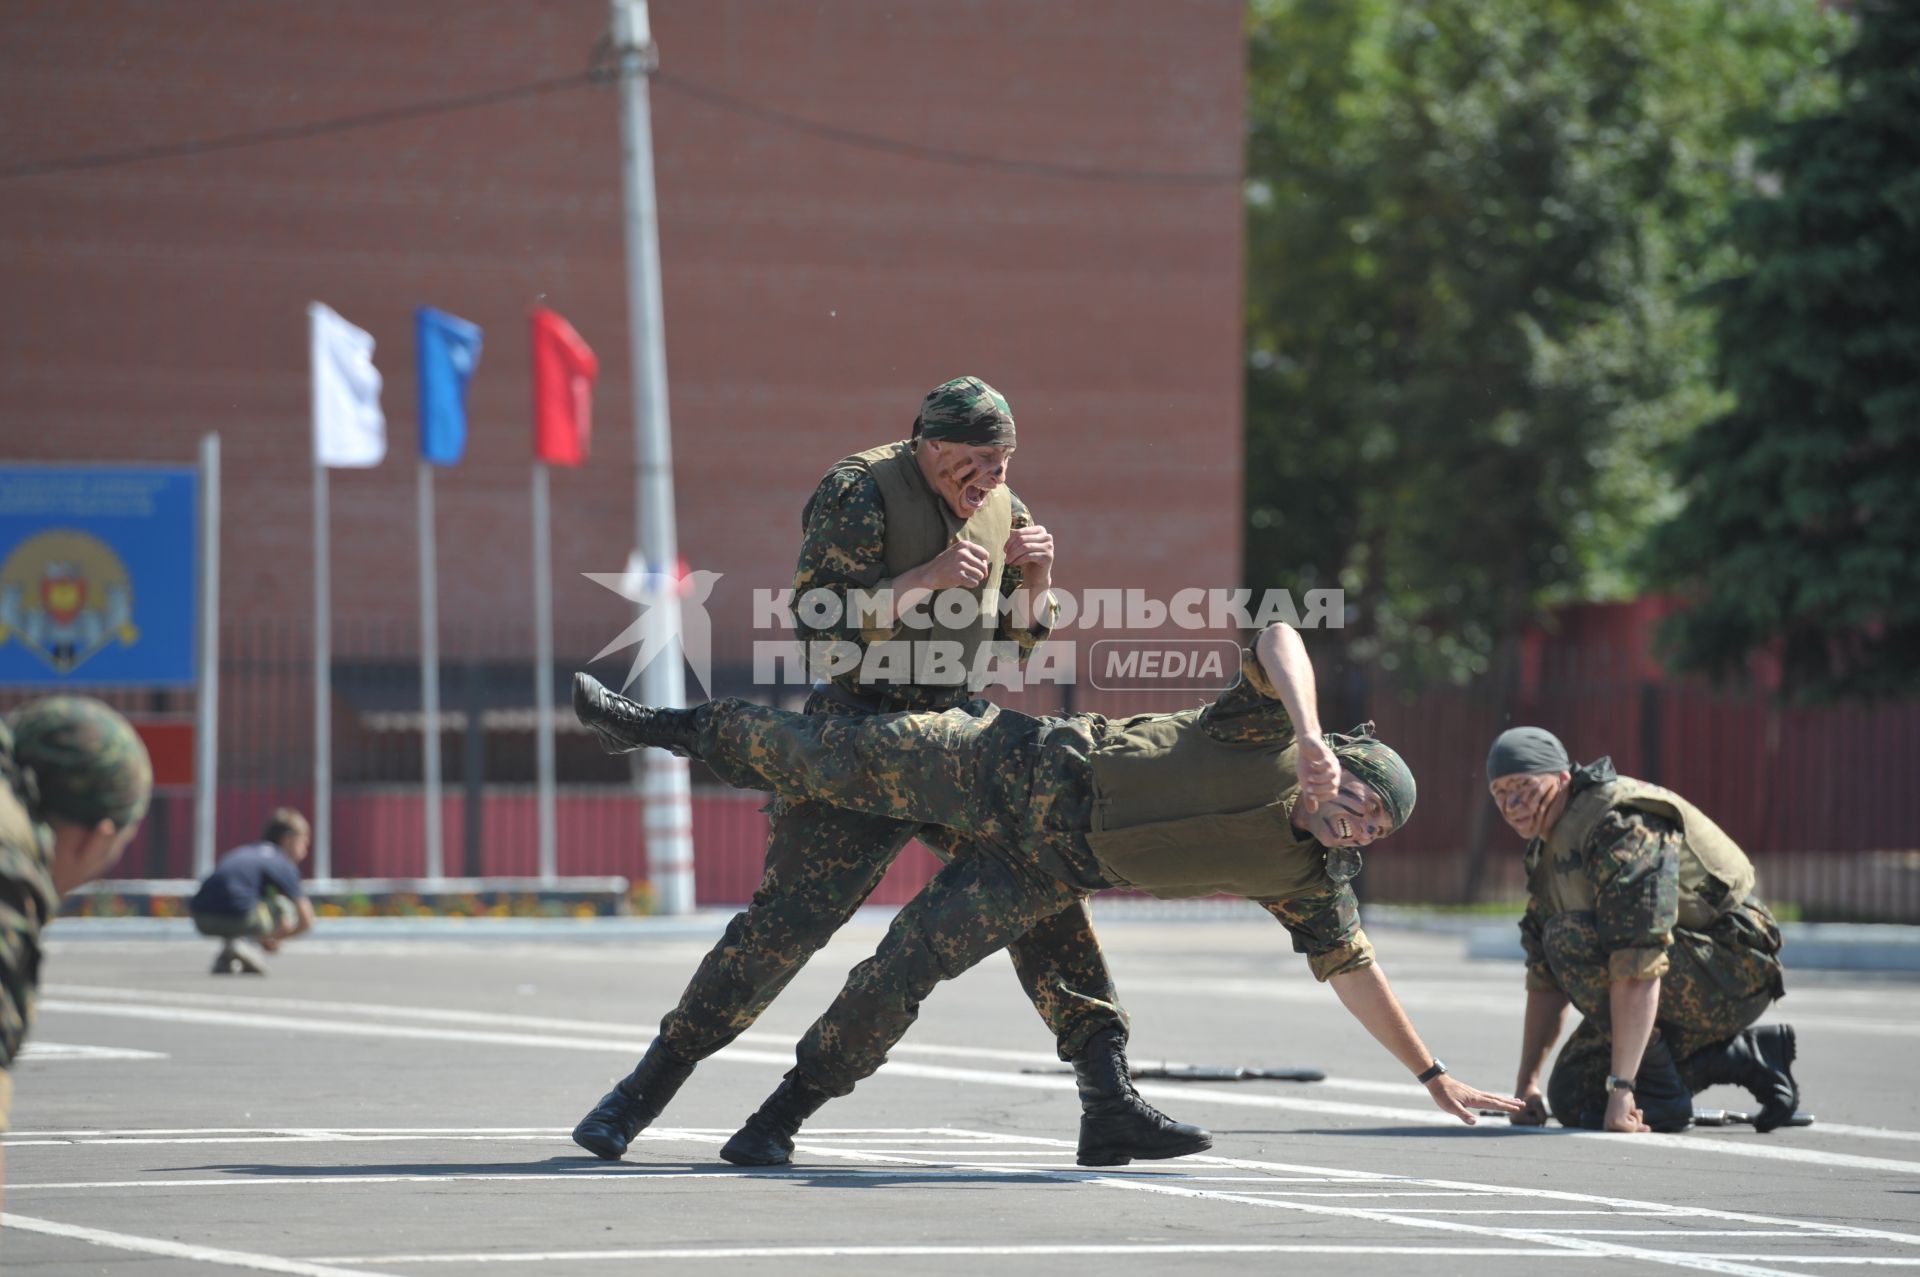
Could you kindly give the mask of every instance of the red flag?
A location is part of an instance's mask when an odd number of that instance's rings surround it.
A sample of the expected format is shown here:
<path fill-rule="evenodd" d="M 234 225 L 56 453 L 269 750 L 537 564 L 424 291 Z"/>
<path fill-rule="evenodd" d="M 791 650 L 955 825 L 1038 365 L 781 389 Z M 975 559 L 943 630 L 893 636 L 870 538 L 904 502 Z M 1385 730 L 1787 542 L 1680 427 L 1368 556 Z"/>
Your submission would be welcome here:
<path fill-rule="evenodd" d="M 534 453 L 537 459 L 554 465 L 579 466 L 587 457 L 590 436 L 591 387 L 598 370 L 597 357 L 565 319 L 549 309 L 536 307 L 531 313 L 535 423 Z"/>

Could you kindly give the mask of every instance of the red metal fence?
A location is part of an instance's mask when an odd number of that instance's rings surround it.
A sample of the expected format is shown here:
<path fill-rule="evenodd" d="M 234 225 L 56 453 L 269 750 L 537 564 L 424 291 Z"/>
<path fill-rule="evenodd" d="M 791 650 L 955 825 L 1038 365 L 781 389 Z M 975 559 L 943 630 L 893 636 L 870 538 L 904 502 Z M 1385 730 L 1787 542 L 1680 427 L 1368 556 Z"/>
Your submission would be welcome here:
<path fill-rule="evenodd" d="M 1368 852 L 1362 894 L 1377 901 L 1456 903 L 1519 900 L 1521 849 L 1487 801 L 1481 764 L 1491 737 L 1503 727 L 1529 721 L 1556 731 L 1579 760 L 1610 753 L 1623 772 L 1672 786 L 1700 804 L 1757 858 L 1763 893 L 1812 917 L 1920 921 L 1920 792 L 1904 771 L 1920 754 L 1920 705 L 1817 709 L 1780 708 L 1763 696 L 1728 694 L 1658 676 L 1634 641 L 1609 641 L 1533 640 L 1522 662 L 1465 687 L 1405 693 L 1384 676 L 1323 661 L 1322 692 L 1328 727 L 1346 727 L 1332 707 L 1373 718 L 1420 778 L 1419 810 L 1407 830 Z M 533 676 L 524 627 L 450 634 L 442 655 L 443 816 L 449 874 L 524 875 L 535 871 Z M 335 628 L 333 865 L 336 876 L 412 877 L 423 870 L 420 710 L 416 637 L 408 625 L 340 625 Z M 273 806 L 311 803 L 311 647 L 303 626 L 237 621 L 223 630 L 218 844 L 223 848 L 254 838 Z M 557 669 L 560 873 L 646 877 L 641 814 L 627 760 L 603 755 L 566 712 L 565 679 L 606 637 L 562 631 Z M 762 798 L 702 784 L 696 774 L 697 895 L 703 904 L 742 903 L 757 884 L 765 834 Z M 191 872 L 191 792 L 176 786 L 159 791 L 153 815 L 116 873 L 124 877 L 185 877 Z M 1193 705 L 1195 695 L 1036 688 L 1002 702 L 1038 714 L 1070 708 L 1120 714 Z M 902 902 L 933 872 L 933 857 L 915 846 L 901 859 L 874 902 Z M 135 716 L 176 720 L 192 707 L 185 695 L 108 691 L 105 696 Z M 749 664 L 721 665 L 717 690 L 777 701 L 778 695 L 751 686 Z M 25 694 L 2 690 L 0 706 Z"/>

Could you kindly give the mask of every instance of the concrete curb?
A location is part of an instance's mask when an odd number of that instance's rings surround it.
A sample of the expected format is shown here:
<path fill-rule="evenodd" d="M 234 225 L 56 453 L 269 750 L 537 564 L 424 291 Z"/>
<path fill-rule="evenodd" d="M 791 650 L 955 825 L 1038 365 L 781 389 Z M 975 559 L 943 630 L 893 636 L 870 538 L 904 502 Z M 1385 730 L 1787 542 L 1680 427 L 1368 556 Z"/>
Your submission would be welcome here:
<path fill-rule="evenodd" d="M 1784 944 L 1783 957 L 1788 969 L 1920 973 L 1920 927 L 1889 924 L 1812 923 L 1782 923 Z M 1516 923 L 1478 923 L 1467 932 L 1467 958 L 1483 960 L 1522 961 L 1523 955 Z"/>
<path fill-rule="evenodd" d="M 320 941 L 403 941 L 492 942 L 539 941 L 561 944 L 623 943 L 689 939 L 707 941 L 718 938 L 733 915 L 733 910 L 710 910 L 682 916 L 645 916 L 574 918 L 511 917 L 505 918 L 447 917 L 350 917 L 321 919 L 311 937 Z M 62 917 L 45 932 L 47 939 L 63 942 L 176 940 L 203 942 L 190 918 L 121 917 L 117 918 Z"/>

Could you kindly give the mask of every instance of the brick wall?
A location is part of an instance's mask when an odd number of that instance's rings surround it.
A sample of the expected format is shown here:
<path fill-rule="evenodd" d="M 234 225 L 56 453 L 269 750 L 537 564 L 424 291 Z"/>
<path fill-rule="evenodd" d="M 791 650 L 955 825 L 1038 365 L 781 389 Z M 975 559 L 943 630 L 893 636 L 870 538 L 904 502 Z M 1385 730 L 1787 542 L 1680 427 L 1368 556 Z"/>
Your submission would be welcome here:
<path fill-rule="evenodd" d="M 429 302 L 483 324 L 489 345 L 473 387 L 470 459 L 439 484 L 443 624 L 460 627 L 525 616 L 529 601 L 527 309 L 537 301 L 567 314 L 603 359 L 591 467 L 554 475 L 556 600 L 564 613 L 618 622 L 623 606 L 576 573 L 619 568 L 631 539 L 633 482 L 615 95 L 609 88 L 583 89 L 303 141 L 0 182 L 0 456 L 16 459 L 188 460 L 202 431 L 221 431 L 227 466 L 223 601 L 228 615 L 306 616 L 312 606 L 305 302 L 321 298 L 377 337 L 393 446 L 386 466 L 333 475 L 335 610 L 342 619 L 414 614 L 412 307 Z M 925 388 L 953 374 L 979 373 L 1008 393 L 1023 431 L 1013 483 L 1060 539 L 1060 584 L 1174 589 L 1239 579 L 1241 233 L 1238 184 L 1070 180 L 853 147 L 724 108 L 664 83 L 653 94 L 681 550 L 691 563 L 728 574 L 714 598 L 722 627 L 745 624 L 749 588 L 787 582 L 801 503 L 827 462 L 903 433 Z M 660 0 L 653 13 L 663 70 L 682 81 L 820 123 L 973 154 L 1110 169 L 1233 173 L 1240 169 L 1243 41 L 1236 0 L 938 0 L 812 5 L 745 0 Z M 0 10 L 0 165 L 293 124 L 582 71 L 606 14 L 597 0 L 197 1 L 191 6 L 106 0 L 12 0 Z"/>

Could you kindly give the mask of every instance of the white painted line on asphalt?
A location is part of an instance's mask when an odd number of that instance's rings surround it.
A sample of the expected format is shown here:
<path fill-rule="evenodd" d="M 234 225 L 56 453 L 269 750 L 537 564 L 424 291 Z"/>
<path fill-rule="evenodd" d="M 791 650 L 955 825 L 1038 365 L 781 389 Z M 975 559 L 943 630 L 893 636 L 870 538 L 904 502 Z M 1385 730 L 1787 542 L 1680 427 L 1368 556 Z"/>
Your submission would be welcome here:
<path fill-rule="evenodd" d="M 1609 1215 L 1615 1212 L 1594 1209 L 1546 1208 L 1416 1208 L 1381 1207 L 1377 1210 L 1403 1215 Z"/>
<path fill-rule="evenodd" d="M 1808 1229 L 1804 1226 L 1799 1228 L 1775 1230 L 1753 1229 L 1729 1229 L 1723 1230 L 1680 1228 L 1590 1229 L 1574 1228 L 1553 1230 L 1563 1235 L 1687 1238 L 1722 1236 L 1745 1237 L 1790 1237 L 1811 1238 Z"/>
<path fill-rule="evenodd" d="M 113 1060 L 157 1060 L 170 1058 L 163 1053 L 146 1050 L 37 1041 L 29 1041 L 17 1058 L 25 1063 L 78 1060 L 96 1061 Z"/>
<path fill-rule="evenodd" d="M 1768 1254 L 1717 1253 L 1707 1252 L 1705 1257 L 1738 1261 L 1759 1261 L 1790 1264 L 1916 1266 L 1920 1264 L 1920 1258 L 1840 1256 L 1787 1256 Z"/>
<path fill-rule="evenodd" d="M 593 1039 L 558 1037 L 550 1034 L 492 1032 L 473 1029 L 462 1030 L 317 1019 L 303 1016 L 262 1014 L 154 1005 L 123 1005 L 79 1002 L 44 997 L 39 1004 L 41 1012 L 100 1015 L 140 1020 L 352 1036 L 501 1045 L 602 1052 L 617 1050 L 638 1053 L 648 1045 L 648 1039 Z M 786 1063 L 789 1057 L 768 1055 L 763 1062 Z"/>
<path fill-rule="evenodd" d="M 135 1139 L 144 1137 L 221 1135 L 252 1136 L 266 1134 L 301 1135 L 331 1132 L 389 1135 L 448 1135 L 501 1136 L 551 1134 L 567 1134 L 570 1128 L 507 1127 L 503 1128 L 466 1127 L 438 1128 L 363 1128 L 341 1127 L 317 1128 L 234 1128 L 207 1127 L 203 1128 L 137 1128 L 117 1131 L 97 1128 L 19 1132 L 36 1138 L 61 1137 L 61 1142 L 83 1139 L 110 1142 L 117 1139 Z"/>
<path fill-rule="evenodd" d="M 1370 1246 L 1323 1244 L 1195 1243 L 1071 1244 L 1036 1245 L 879 1245 L 613 1249 L 601 1251 L 473 1252 L 458 1254 L 402 1254 L 318 1261 L 343 1263 L 422 1264 L 535 1263 L 610 1260 L 718 1260 L 819 1258 L 1003 1256 L 1007 1257 L 1255 1254 L 1350 1255 L 1461 1257 L 1568 1257 L 1562 1249 L 1539 1247 Z"/>
<path fill-rule="evenodd" d="M 1808 1235 L 1891 1242 L 1908 1246 L 1920 1246 L 1920 1234 L 1706 1207 L 1654 1202 L 1540 1187 L 1505 1186 L 1432 1177 L 1416 1177 L 1257 1160 L 1200 1155 L 1182 1160 L 1182 1166 L 1195 1164 L 1296 1173 L 1345 1174 L 1349 1179 L 1477 1190 L 1500 1187 L 1513 1195 L 1543 1200 L 1611 1207 L 1620 1212 L 1637 1215 L 1703 1219 L 1768 1226 L 1788 1226 Z"/>
<path fill-rule="evenodd" d="M 615 1022 L 356 1002 L 170 992 L 161 993 L 107 986 L 55 985 L 45 987 L 43 996 L 195 1006 L 323 1011 L 454 1024 L 481 1024 L 516 1028 L 564 1030 L 598 1034 L 630 1032 L 633 1026 Z M 1060 1066 L 1054 1053 L 904 1042 L 895 1045 L 889 1054 L 1004 1061 L 1032 1067 Z M 1412 1083 L 1336 1077 L 1308 1084 L 1314 1092 L 1328 1090 L 1396 1096 L 1423 1103 L 1426 1089 Z M 1910 1142 L 1920 1142 L 1920 1132 L 1822 1121 L 1812 1131 L 1814 1135 Z M 799 1036 L 750 1030 L 739 1037 L 740 1043 L 788 1049 Z M 1920 1034 L 1920 1025 L 1899 1025 L 1899 1032 Z M 737 1054 L 733 1057 L 746 1062 L 764 1062 L 760 1056 Z M 1135 1060 L 1136 1068 L 1165 1062 Z M 1798 1016 L 1797 1024 L 1814 1023 Z M 1415 1109 L 1424 1117 L 1433 1120 L 1423 1109 Z"/>
<path fill-rule="evenodd" d="M 1492 1189 L 1482 1190 L 1431 1190 L 1423 1189 L 1359 1192 L 1326 1192 L 1291 1190 L 1249 1190 L 1241 1190 L 1265 1196 L 1279 1196 L 1313 1198 L 1405 1198 L 1499 1196 L 1510 1195 L 1511 1190 Z"/>
<path fill-rule="evenodd" d="M 1436 1216 L 1491 1212 L 1389 1207 L 1358 1208 L 1304 1200 L 1301 1192 L 1224 1191 L 1191 1186 L 1201 1182 L 1302 1182 L 1377 1185 L 1394 1195 L 1427 1196 L 1423 1189 L 1479 1196 L 1501 1195 L 1615 1208 L 1612 1212 L 1588 1209 L 1546 1210 L 1527 1207 L 1498 1214 L 1590 1214 L 1625 1213 L 1793 1226 L 1786 1234 L 1758 1229 L 1730 1230 L 1724 1235 L 1876 1240 L 1920 1246 L 1920 1235 L 1566 1192 L 1237 1159 L 1195 1157 L 1182 1166 L 1286 1172 L 1292 1181 L 1266 1176 L 1194 1176 L 1160 1165 L 1114 1171 L 973 1164 L 938 1165 L 965 1157 L 950 1146 L 957 1138 L 982 1137 L 974 1146 L 992 1158 L 1016 1151 L 991 1144 L 997 1133 L 950 1128 L 919 1128 L 944 1146 L 902 1157 L 864 1145 L 836 1144 L 827 1132 L 800 1142 L 808 1155 L 893 1163 L 897 1169 L 798 1167 L 760 1172 L 654 1170 L 636 1166 L 587 1162 L 548 1172 L 369 1175 L 326 1171 L 305 1175 L 16 1185 L 16 1190 L 229 1187 L 270 1184 L 283 1185 L 487 1182 L 720 1179 L 746 1176 L 767 1179 L 855 1178 L 875 1182 L 904 1178 L 963 1178 L 980 1172 L 1161 1191 L 1175 1195 L 1391 1222 L 1402 1226 L 1461 1231 L 1506 1242 L 1534 1241 L 1572 1256 L 1623 1257 L 1702 1268 L 1696 1257 L 1597 1242 L 1575 1245 L 1575 1237 L 1606 1235 L 1671 1242 L 1720 1233 L 1716 1230 L 1550 1230 L 1501 1228 Z M 1064 1154 L 1072 1142 L 1028 1136 L 998 1136 L 1009 1143 L 1050 1146 Z M 646 1135 L 661 1142 L 711 1138 L 711 1133 L 647 1131 Z M 898 1137 L 917 1132 L 870 1128 L 848 1128 L 855 1138 Z M 1735 1273 L 1767 1272 L 1729 1260 L 1704 1265 L 1708 1270 Z"/>
<path fill-rule="evenodd" d="M 0 1214 L 0 1228 L 11 1229 L 74 1240 L 111 1249 L 218 1265 L 310 1277 L 379 1277 L 365 1269 L 342 1267 L 322 1261 L 298 1260 L 133 1235 L 9 1214 Z"/>
<path fill-rule="evenodd" d="M 1780 1277 L 1780 1270 L 1723 1260 L 1706 1259 L 1684 1251 L 1665 1251 L 1527 1229 L 1501 1229 L 1478 1224 L 1372 1209 L 1346 1207 L 1189 1188 L 1169 1183 L 1140 1180 L 1113 1179 L 1100 1182 L 1129 1190 L 1165 1195 L 1242 1203 L 1266 1208 L 1341 1217 L 1399 1226 L 1471 1233 L 1480 1237 L 1546 1245 L 1591 1257 L 1618 1258 L 1726 1274 L 1732 1277 Z"/>
<path fill-rule="evenodd" d="M 1920 1246 L 1920 1233 L 1909 1233 L 1751 1213 L 1613 1197 L 1544 1188 L 1511 1186 L 1218 1156 L 1202 1155 L 1181 1159 L 1176 1169 L 1167 1164 L 1148 1164 L 1126 1171 L 1097 1173 L 1090 1182 L 1108 1184 L 1131 1178 L 1144 1182 L 1174 1183 L 1219 1182 L 1233 1177 L 1182 1172 L 1187 1167 L 1227 1168 L 1323 1176 L 1340 1183 L 1363 1183 L 1487 1192 L 1588 1206 L 1608 1207 L 1624 1216 L 1686 1218 L 1790 1227 L 1793 1231 L 1781 1235 L 1889 1242 L 1907 1246 Z M 823 1143 L 816 1151 L 833 1157 L 869 1157 L 863 1150 L 840 1150 Z M 1731 1235 L 1773 1235 L 1755 1230 L 1742 1229 Z M 1086 1170 L 1068 1173 L 1073 1178 L 1086 1179 Z M 1072 1141 L 1045 1141 L 1070 1149 Z M 1583 1232 L 1579 1230 L 1555 1229 L 1555 1235 Z M 1685 1230 L 1673 1235 L 1704 1235 Z M 897 1157 L 880 1157 L 876 1160 L 899 1161 Z M 1051 1174 L 1033 1167 L 1032 1174 Z M 1264 1182 L 1265 1175 L 1246 1182 Z M 1251 1196 L 1243 1192 L 1224 1196 Z"/>
<path fill-rule="evenodd" d="M 100 1129 L 51 1130 L 24 1132 L 34 1137 L 100 1137 L 100 1142 L 154 1136 L 187 1136 L 220 1135 L 253 1136 L 271 1134 L 306 1137 L 335 1134 L 350 1136 L 380 1136 L 465 1137 L 569 1135 L 569 1127 L 356 1127 L 332 1126 L 320 1128 L 139 1128 L 116 1131 Z M 838 1128 L 822 1127 L 808 1129 L 824 1136 L 865 1135 L 892 1137 L 902 1134 L 923 1134 L 962 1137 L 950 1128 Z M 656 1138 L 665 1135 L 731 1136 L 735 1129 L 659 1127 L 644 1132 L 640 1138 Z M 1026 1142 L 1026 1137 L 999 1135 L 982 1132 L 975 1135 L 975 1143 Z"/>
<path fill-rule="evenodd" d="M 192 1007 L 140 1006 L 48 998 L 41 1003 L 42 1011 L 321 1034 L 464 1042 L 590 1052 L 619 1050 L 638 1055 L 647 1041 L 566 1037 L 540 1033 L 522 1033 L 331 1020 L 300 1016 L 257 1014 Z M 1660 1148 L 1771 1161 L 1920 1176 L 1920 1162 L 1830 1152 L 1741 1137 L 1695 1135 L 1635 1135 L 1631 1149 Z M 1150 1098 L 1173 1102 L 1204 1101 L 1225 1106 L 1304 1112 L 1328 1116 L 1366 1118 L 1452 1127 L 1458 1120 L 1433 1108 L 1406 1108 L 1228 1091 L 1177 1084 L 1141 1083 L 1136 1089 Z M 1071 1090 L 1074 1082 L 1067 1078 L 894 1062 L 884 1067 L 883 1076 L 1039 1090 Z M 1616 1135 L 1552 1128 L 1502 1128 L 1498 1129 L 1544 1138 L 1600 1139 L 1626 1149 Z M 735 1045 L 713 1058 L 741 1063 L 789 1065 L 792 1054 L 743 1050 Z M 513 1023 L 513 1017 L 493 1017 L 493 1023 Z M 481 1013 L 451 1012 L 465 1018 Z"/>
<path fill-rule="evenodd" d="M 829 1178 L 894 1179 L 958 1178 L 978 1172 L 972 1168 L 913 1165 L 914 1169 L 839 1168 L 822 1166 L 747 1170 L 732 1168 L 710 1171 L 634 1167 L 596 1162 L 577 1169 L 534 1172 L 463 1172 L 388 1174 L 320 1171 L 307 1174 L 260 1176 L 238 1174 L 220 1178 L 9 1183 L 5 1190 L 10 1197 L 21 1192 L 46 1191 L 195 1188 L 247 1188 L 259 1186 L 349 1186 L 358 1184 L 506 1182 L 554 1181 L 579 1182 L 752 1178 L 756 1176 L 807 1179 Z"/>
<path fill-rule="evenodd" d="M 1190 971 L 1175 975 L 1129 976 L 1125 982 L 1127 994 L 1160 993 L 1190 998 L 1195 988 L 1204 987 L 1208 997 L 1230 997 L 1298 1004 L 1315 1004 L 1327 996 L 1318 985 L 1279 977 L 1264 979 Z M 1516 1017 L 1525 1001 L 1517 979 L 1510 995 L 1505 988 L 1470 982 L 1410 981 L 1394 985 L 1399 996 L 1412 1013 L 1426 1008 L 1477 1011 Z M 1920 1023 L 1905 1013 L 1874 1018 L 1796 1012 L 1772 1016 L 1771 1020 L 1824 1031 L 1896 1036 L 1920 1036 Z M 1910 1002 L 1899 990 L 1865 995 L 1855 1000 L 1856 1005 L 1879 1013 L 1889 1005 Z M 1835 995 L 1823 989 L 1819 995 L 1824 1000 Z"/>

